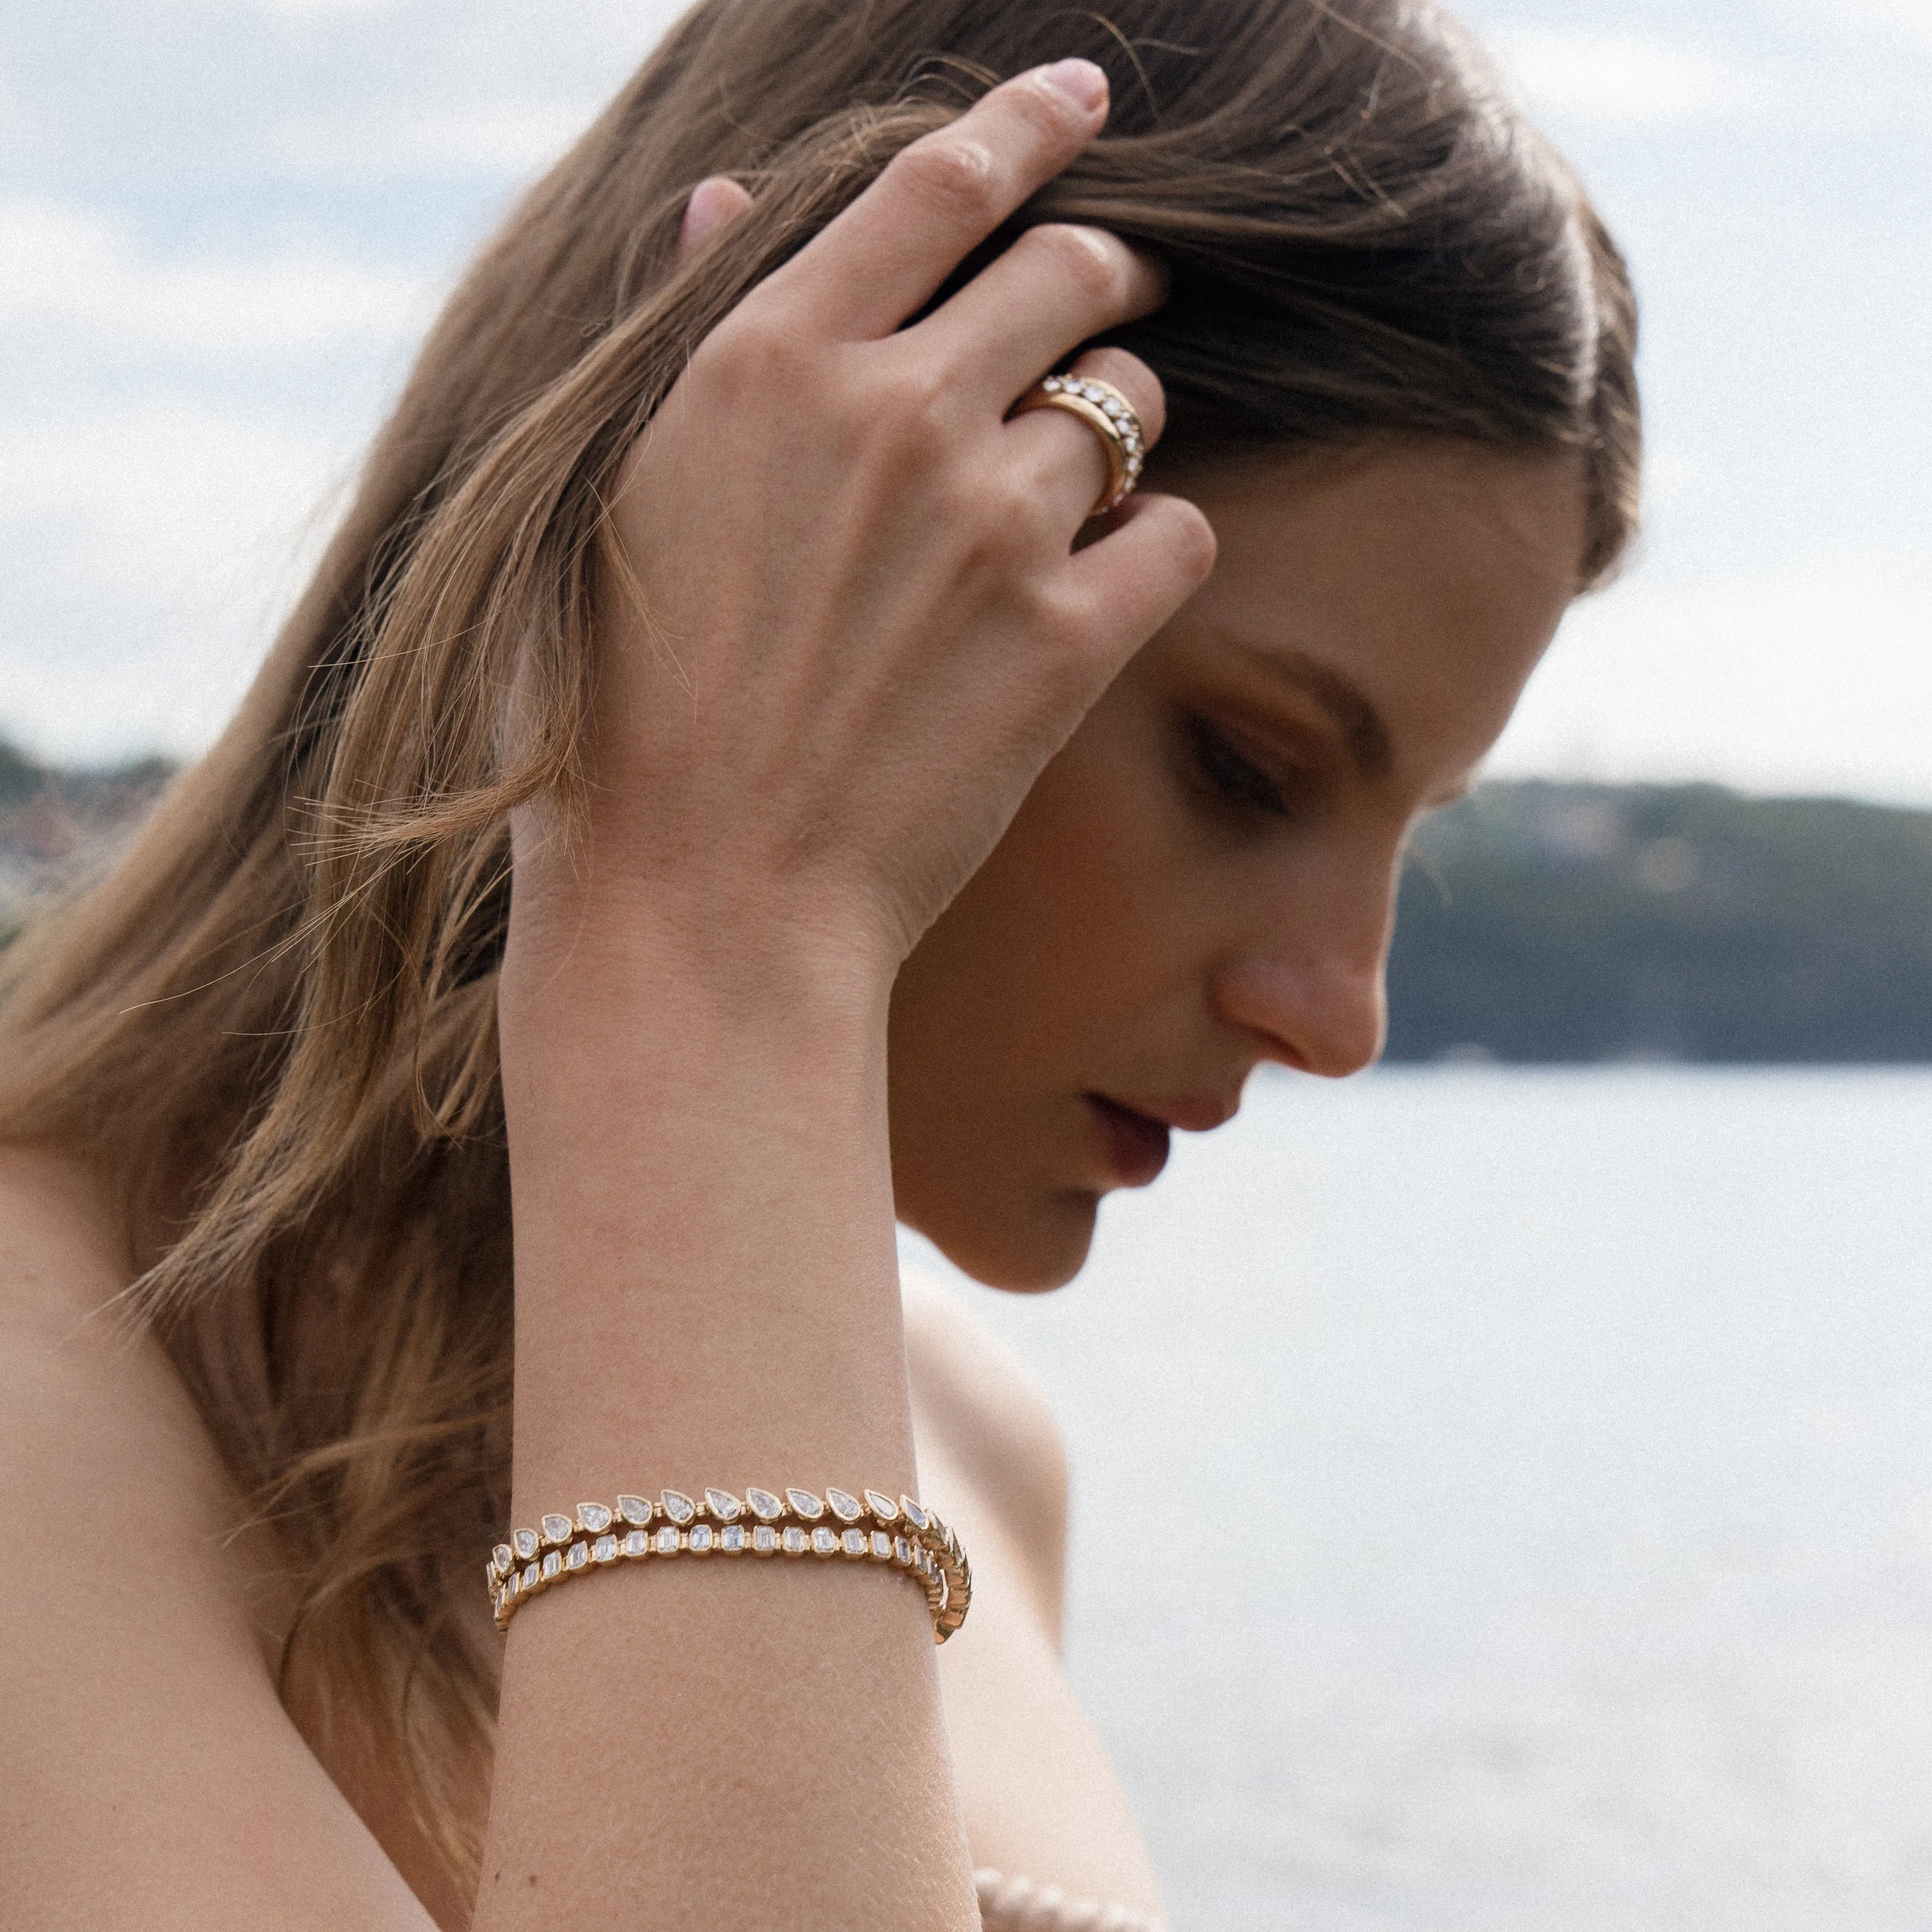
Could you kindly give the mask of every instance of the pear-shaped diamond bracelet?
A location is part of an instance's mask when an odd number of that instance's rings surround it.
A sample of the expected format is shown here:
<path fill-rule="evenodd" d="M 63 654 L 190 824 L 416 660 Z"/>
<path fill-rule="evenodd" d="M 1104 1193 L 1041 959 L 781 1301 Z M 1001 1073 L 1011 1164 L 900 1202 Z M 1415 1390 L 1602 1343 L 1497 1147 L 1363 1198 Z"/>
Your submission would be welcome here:
<path fill-rule="evenodd" d="M 892 1499 L 868 1488 L 856 1496 L 834 1487 L 820 1494 L 793 1487 L 776 1492 L 753 1486 L 740 1495 L 707 1486 L 700 1499 L 665 1489 L 655 1502 L 638 1495 L 619 1495 L 612 1503 L 580 1502 L 574 1514 L 545 1514 L 537 1529 L 518 1528 L 494 1549 L 486 1568 L 490 1599 L 497 1628 L 503 1632 L 525 1600 L 601 1567 L 681 1556 L 842 1558 L 898 1568 L 919 1582 L 926 1595 L 937 1643 L 944 1643 L 964 1622 L 971 1594 L 970 1566 L 953 1530 L 908 1496 Z"/>

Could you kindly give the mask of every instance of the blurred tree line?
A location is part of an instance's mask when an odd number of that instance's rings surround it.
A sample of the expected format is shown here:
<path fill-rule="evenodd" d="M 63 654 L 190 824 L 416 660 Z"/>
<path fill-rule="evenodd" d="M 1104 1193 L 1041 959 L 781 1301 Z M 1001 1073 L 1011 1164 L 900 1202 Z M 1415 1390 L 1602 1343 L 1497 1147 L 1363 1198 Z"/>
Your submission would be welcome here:
<path fill-rule="evenodd" d="M 140 819 L 175 770 L 170 761 L 152 757 L 104 769 L 69 770 L 44 766 L 0 740 L 0 945 L 14 936 L 31 898 L 103 864 Z"/>
<path fill-rule="evenodd" d="M 1932 814 L 1831 800 L 1748 798 L 1714 786 L 1627 787 L 1492 783 L 1418 828 L 1406 863 L 1389 976 L 1390 1060 L 1492 1058 L 1511 1062 L 1578 1062 L 1628 1057 L 1763 1063 L 1932 1061 Z"/>
<path fill-rule="evenodd" d="M 1470 1060 L 1557 1063 L 1645 1058 L 1738 1063 L 1932 1061 L 1932 814 L 1828 800 L 1748 798 L 1714 786 L 1636 787 L 1494 782 L 1418 827 L 1406 861 L 1389 976 L 1390 1060 Z M 105 860 L 165 784 L 173 767 L 157 758 L 96 772 L 52 770 L 0 743 L 0 944 L 17 926 L 29 896 Z"/>

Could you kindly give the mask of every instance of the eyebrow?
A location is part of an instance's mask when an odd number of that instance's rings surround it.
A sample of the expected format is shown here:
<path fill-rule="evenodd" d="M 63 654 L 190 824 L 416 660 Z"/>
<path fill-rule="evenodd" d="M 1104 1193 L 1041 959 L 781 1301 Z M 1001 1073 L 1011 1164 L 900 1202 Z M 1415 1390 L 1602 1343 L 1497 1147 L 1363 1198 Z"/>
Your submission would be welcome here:
<path fill-rule="evenodd" d="M 1232 646 L 1259 671 L 1314 702 L 1335 726 L 1358 770 L 1366 778 L 1385 777 L 1394 766 L 1394 754 L 1390 731 L 1376 706 L 1352 680 L 1295 646 L 1276 644 L 1264 644 L 1228 632 L 1217 632 L 1222 640 Z"/>

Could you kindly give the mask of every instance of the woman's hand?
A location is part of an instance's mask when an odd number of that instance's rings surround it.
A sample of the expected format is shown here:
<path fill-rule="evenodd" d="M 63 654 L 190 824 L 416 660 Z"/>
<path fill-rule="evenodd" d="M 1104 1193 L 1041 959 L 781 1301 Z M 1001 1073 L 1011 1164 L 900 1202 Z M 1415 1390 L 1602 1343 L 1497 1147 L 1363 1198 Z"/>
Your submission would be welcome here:
<path fill-rule="evenodd" d="M 744 301 L 700 347 L 631 457 L 613 513 L 620 559 L 603 586 L 602 688 L 592 748 L 594 904 L 626 902 L 630 884 L 647 886 L 653 925 L 704 935 L 705 956 L 769 959 L 772 946 L 819 945 L 885 979 L 986 855 L 1040 770 L 1130 656 L 1196 587 L 1212 565 L 1212 533 L 1191 505 L 1153 496 L 1130 500 L 1094 543 L 1072 549 L 1106 473 L 1093 433 L 1056 411 L 1007 419 L 1012 404 L 1082 340 L 1154 307 L 1162 293 L 1158 270 L 1108 233 L 1063 226 L 1035 227 L 935 311 L 906 328 L 966 254 L 1079 152 L 1104 118 L 1104 77 L 1088 63 L 1070 61 L 999 86 L 954 124 L 909 146 L 854 205 Z M 1159 382 L 1138 358 L 1108 350 L 1087 364 L 1130 396 L 1150 439 L 1162 419 Z M 715 188 L 691 226 L 729 212 Z"/>
<path fill-rule="evenodd" d="M 910 147 L 842 216 L 752 293 L 699 348 L 626 466 L 601 602 L 587 849 L 518 821 L 512 928 L 498 997 L 516 1248 L 515 1505 L 519 1521 L 622 1485 L 867 1483 L 896 1493 L 916 1488 L 895 1256 L 885 1072 L 886 1006 L 898 963 L 997 839 L 1041 768 L 1124 662 L 1206 574 L 1213 543 L 1199 513 L 1173 499 L 1131 501 L 1092 544 L 1072 550 L 1106 469 L 1093 434 L 1060 412 L 1007 412 L 1076 344 L 1158 301 L 1158 275 L 1111 236 L 1037 227 L 931 315 L 906 328 L 965 255 L 1078 151 L 1100 122 L 1098 70 L 1072 62 L 998 88 L 954 125 Z M 965 1930 L 976 1921 L 922 1602 L 899 1578 L 842 1567 L 662 1565 L 590 1580 L 518 1616 L 508 1636 L 479 1932 L 512 1932 L 586 1913 L 607 1922 Z M 1148 370 L 1118 352 L 1096 361 L 1157 434 L 1162 398 Z"/>

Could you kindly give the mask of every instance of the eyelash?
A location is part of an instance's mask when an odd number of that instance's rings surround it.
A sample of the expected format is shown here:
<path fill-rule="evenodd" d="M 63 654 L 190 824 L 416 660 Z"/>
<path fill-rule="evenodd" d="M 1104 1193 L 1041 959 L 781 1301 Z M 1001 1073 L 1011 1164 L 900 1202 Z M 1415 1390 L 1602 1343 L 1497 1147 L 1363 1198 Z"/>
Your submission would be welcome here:
<path fill-rule="evenodd" d="M 1282 786 L 1238 749 L 1223 733 L 1204 718 L 1192 718 L 1186 721 L 1194 765 L 1200 777 L 1222 802 L 1238 810 L 1292 820 L 1297 814 Z"/>

